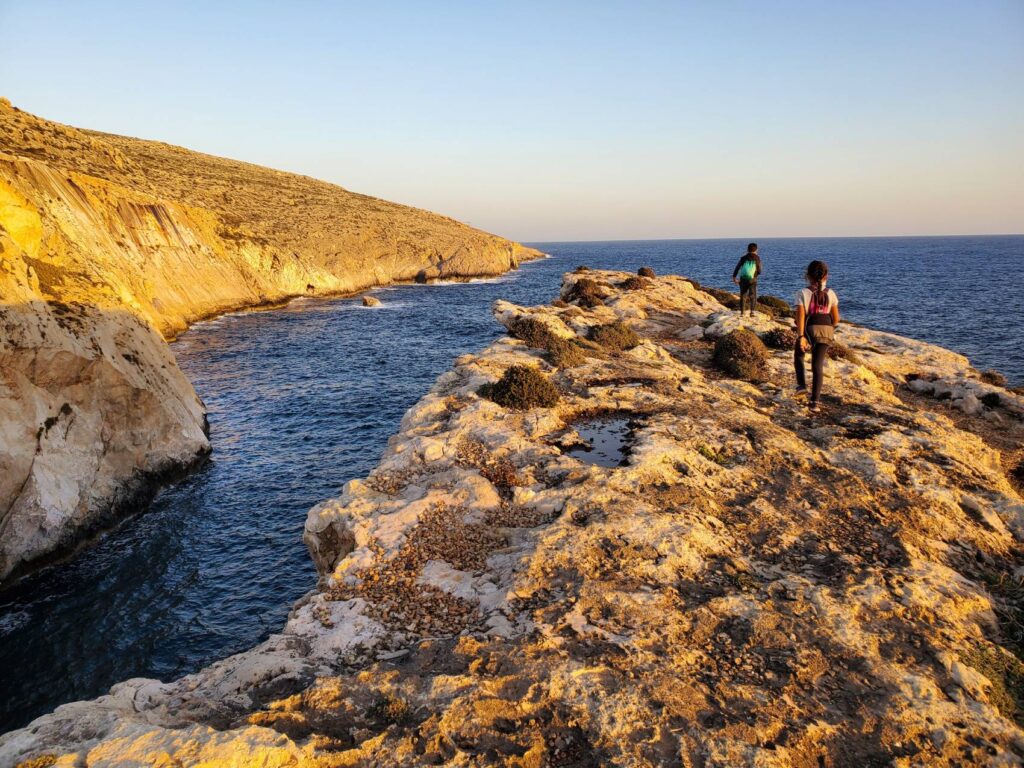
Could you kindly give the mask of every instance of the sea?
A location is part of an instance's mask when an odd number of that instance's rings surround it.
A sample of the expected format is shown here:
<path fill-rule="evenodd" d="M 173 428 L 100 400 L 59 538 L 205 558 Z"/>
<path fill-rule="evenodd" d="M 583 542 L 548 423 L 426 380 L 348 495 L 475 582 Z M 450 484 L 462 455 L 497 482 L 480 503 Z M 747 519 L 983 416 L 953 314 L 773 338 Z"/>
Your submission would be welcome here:
<path fill-rule="evenodd" d="M 396 286 L 373 291 L 383 306 L 365 309 L 358 299 L 300 299 L 275 310 L 232 314 L 196 325 L 172 344 L 175 356 L 209 409 L 214 452 L 207 462 L 68 560 L 34 573 L 0 594 L 0 732 L 16 728 L 63 703 L 102 694 L 119 681 L 137 676 L 170 680 L 252 646 L 283 626 L 290 604 L 316 586 L 316 574 L 300 537 L 307 509 L 373 468 L 403 415 L 459 355 L 481 349 L 503 332 L 489 311 L 499 297 L 528 306 L 556 298 L 561 274 L 581 265 L 634 272 L 640 267 L 689 276 L 707 285 L 731 289 L 731 273 L 747 241 L 692 240 L 533 243 L 550 256 L 495 279 Z M 1024 385 L 1024 292 L 1012 282 L 1024 267 L 1024 236 L 980 237 L 812 238 L 760 240 L 763 267 L 759 292 L 792 299 L 812 258 L 827 261 L 843 315 L 861 324 L 937 343 L 966 354 L 977 368 L 1001 370 L 1014 386 Z"/>

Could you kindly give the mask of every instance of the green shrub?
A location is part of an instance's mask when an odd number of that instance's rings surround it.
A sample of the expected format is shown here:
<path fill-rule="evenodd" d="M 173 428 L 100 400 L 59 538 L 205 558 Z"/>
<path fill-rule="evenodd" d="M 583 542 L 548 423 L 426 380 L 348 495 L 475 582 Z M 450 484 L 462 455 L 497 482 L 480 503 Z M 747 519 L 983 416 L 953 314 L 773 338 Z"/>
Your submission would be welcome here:
<path fill-rule="evenodd" d="M 857 354 L 848 347 L 838 342 L 834 342 L 829 346 L 828 353 L 828 358 L 834 360 L 845 360 L 854 364 L 861 364 L 861 360 Z"/>
<path fill-rule="evenodd" d="M 558 390 L 552 382 L 535 368 L 523 365 L 513 365 L 507 369 L 499 381 L 481 388 L 480 394 L 504 407 L 517 410 L 525 410 L 536 407 L 551 407 L 558 403 L 560 396 Z"/>
<path fill-rule="evenodd" d="M 703 287 L 702 290 L 712 296 L 728 309 L 738 309 L 740 305 L 740 301 L 738 295 L 720 289 L 708 287 Z"/>
<path fill-rule="evenodd" d="M 797 337 L 795 330 L 790 328 L 775 328 L 767 332 L 761 337 L 763 342 L 770 348 L 782 350 L 791 350 L 795 348 Z"/>
<path fill-rule="evenodd" d="M 980 373 L 981 380 L 994 386 L 1005 387 L 1007 383 L 1006 377 L 998 371 L 993 369 L 989 369 Z"/>
<path fill-rule="evenodd" d="M 566 299 L 571 302 L 575 301 L 578 306 L 589 308 L 603 305 L 603 292 L 600 286 L 595 280 L 588 278 L 581 278 L 575 282 L 566 295 Z"/>
<path fill-rule="evenodd" d="M 536 348 L 547 349 L 556 337 L 543 322 L 531 317 L 524 316 L 516 318 L 509 323 L 508 330 L 511 335 L 526 342 L 530 346 Z"/>
<path fill-rule="evenodd" d="M 759 297 L 757 303 L 760 310 L 772 316 L 783 317 L 790 317 L 792 313 L 790 305 L 782 299 L 777 297 L 768 295 L 768 296 Z"/>
<path fill-rule="evenodd" d="M 561 339 L 554 339 L 547 349 L 547 361 L 557 368 L 568 368 L 582 364 L 586 359 L 586 355 L 580 345 L 571 340 Z"/>
<path fill-rule="evenodd" d="M 756 382 L 764 381 L 767 377 L 767 361 L 769 357 L 768 349 L 757 335 L 747 330 L 739 329 L 717 339 L 712 360 L 723 371 L 733 377 Z"/>
<path fill-rule="evenodd" d="M 648 267 L 641 267 L 636 274 L 641 277 L 652 278 L 656 277 L 656 273 L 652 268 Z"/>
<path fill-rule="evenodd" d="M 608 324 L 600 325 L 591 328 L 589 335 L 590 339 L 608 349 L 615 350 L 625 350 L 633 348 L 640 343 L 640 339 L 631 328 L 621 321 Z"/>
<path fill-rule="evenodd" d="M 643 277 L 631 276 L 619 284 L 619 287 L 628 290 L 637 290 L 644 289 L 650 286 L 651 284 L 649 280 Z"/>

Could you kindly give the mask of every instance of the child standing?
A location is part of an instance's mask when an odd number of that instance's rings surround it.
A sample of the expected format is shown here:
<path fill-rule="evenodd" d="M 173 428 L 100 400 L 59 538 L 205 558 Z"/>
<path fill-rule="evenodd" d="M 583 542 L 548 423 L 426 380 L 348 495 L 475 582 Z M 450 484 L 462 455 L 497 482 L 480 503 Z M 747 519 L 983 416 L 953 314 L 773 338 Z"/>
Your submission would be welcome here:
<path fill-rule="evenodd" d="M 804 354 L 810 350 L 812 361 L 812 385 L 809 409 L 813 412 L 817 410 L 823 379 L 825 359 L 834 338 L 834 330 L 839 322 L 838 298 L 833 290 L 827 289 L 828 266 L 823 262 L 816 259 L 809 264 L 805 275 L 808 286 L 797 294 L 795 305 L 797 341 L 794 353 L 794 360 L 798 394 L 807 392 L 804 365 Z"/>
<path fill-rule="evenodd" d="M 745 304 L 749 304 L 750 315 L 753 316 L 757 301 L 757 280 L 761 272 L 761 262 L 758 252 L 758 244 L 750 243 L 747 247 L 747 253 L 738 261 L 733 274 L 733 282 L 740 286 L 740 313 L 742 317 Z"/>

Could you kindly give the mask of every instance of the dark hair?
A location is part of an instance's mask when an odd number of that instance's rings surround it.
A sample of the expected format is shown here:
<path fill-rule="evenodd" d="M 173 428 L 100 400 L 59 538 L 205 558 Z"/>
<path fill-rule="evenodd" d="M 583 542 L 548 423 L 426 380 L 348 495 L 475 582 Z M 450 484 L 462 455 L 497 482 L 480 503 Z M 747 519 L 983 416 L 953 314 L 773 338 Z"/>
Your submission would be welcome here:
<path fill-rule="evenodd" d="M 757 243 L 749 243 L 747 247 L 747 252 L 750 253 L 757 251 L 758 247 Z"/>
<path fill-rule="evenodd" d="M 808 266 L 806 272 L 806 278 L 812 283 L 813 302 L 818 305 L 828 305 L 828 296 L 824 289 L 824 282 L 828 275 L 828 267 L 825 262 L 818 260 L 814 260 Z"/>

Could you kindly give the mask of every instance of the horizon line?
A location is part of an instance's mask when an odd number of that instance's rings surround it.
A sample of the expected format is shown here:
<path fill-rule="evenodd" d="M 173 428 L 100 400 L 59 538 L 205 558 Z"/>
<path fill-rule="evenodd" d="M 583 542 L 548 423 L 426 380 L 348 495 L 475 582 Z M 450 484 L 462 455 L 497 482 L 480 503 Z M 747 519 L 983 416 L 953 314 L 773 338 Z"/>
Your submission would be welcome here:
<path fill-rule="evenodd" d="M 953 234 L 912 234 L 890 235 L 796 235 L 757 237 L 751 238 L 740 236 L 640 238 L 541 240 L 530 240 L 524 239 L 517 241 L 524 245 L 586 243 L 672 242 L 679 241 L 717 241 L 740 240 L 767 242 L 774 240 L 821 240 L 866 239 L 960 238 L 983 237 L 1024 237 L 1024 232 L 1018 233 L 975 233 Z"/>

